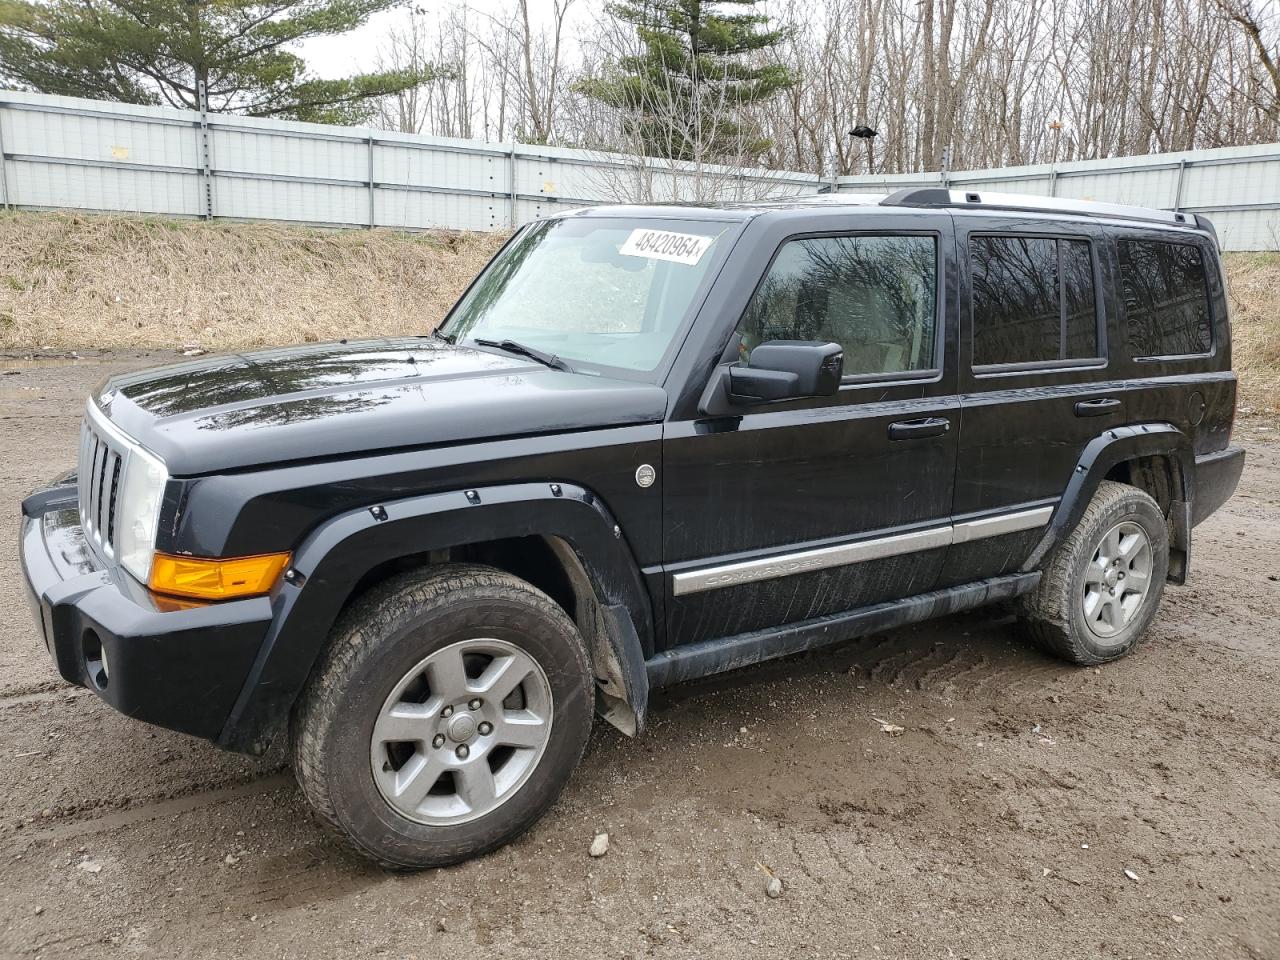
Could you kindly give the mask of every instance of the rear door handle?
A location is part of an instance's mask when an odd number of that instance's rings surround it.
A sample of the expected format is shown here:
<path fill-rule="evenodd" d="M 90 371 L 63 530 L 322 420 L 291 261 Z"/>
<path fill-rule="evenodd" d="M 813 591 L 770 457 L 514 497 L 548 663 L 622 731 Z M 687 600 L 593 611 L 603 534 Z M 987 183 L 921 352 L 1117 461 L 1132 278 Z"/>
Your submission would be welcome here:
<path fill-rule="evenodd" d="M 891 423 L 888 429 L 888 436 L 890 440 L 920 439 L 945 435 L 950 430 L 950 422 L 947 418 L 935 417 Z"/>
<path fill-rule="evenodd" d="M 1076 417 L 1085 417 L 1100 416 L 1119 411 L 1122 406 L 1122 400 L 1114 398 L 1100 398 L 1077 402 L 1074 407 Z"/>

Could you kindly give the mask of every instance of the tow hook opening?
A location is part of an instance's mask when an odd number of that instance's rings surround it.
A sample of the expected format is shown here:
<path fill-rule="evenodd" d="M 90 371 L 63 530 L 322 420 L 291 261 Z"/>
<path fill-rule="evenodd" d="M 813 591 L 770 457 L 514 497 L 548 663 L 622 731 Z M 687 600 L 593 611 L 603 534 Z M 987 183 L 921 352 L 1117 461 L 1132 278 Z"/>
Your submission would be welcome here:
<path fill-rule="evenodd" d="M 82 641 L 86 674 L 90 681 L 99 691 L 107 689 L 109 679 L 109 665 L 107 651 L 96 632 L 88 628 L 84 633 Z"/>

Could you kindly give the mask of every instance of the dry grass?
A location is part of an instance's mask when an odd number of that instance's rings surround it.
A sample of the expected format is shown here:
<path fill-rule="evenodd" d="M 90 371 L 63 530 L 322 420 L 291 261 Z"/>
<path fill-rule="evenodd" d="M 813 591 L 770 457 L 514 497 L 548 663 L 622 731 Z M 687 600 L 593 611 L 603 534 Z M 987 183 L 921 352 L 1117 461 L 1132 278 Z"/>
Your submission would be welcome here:
<path fill-rule="evenodd" d="M 1280 416 L 1280 253 L 1240 253 L 1227 256 L 1228 282 L 1233 321 L 1233 365 L 1240 374 L 1239 410 L 1242 415 Z"/>
<path fill-rule="evenodd" d="M 335 231 L 269 224 L 211 223 L 122 216 L 14 213 L 0 216 L 0 349 L 63 348 L 170 348 L 190 344 L 217 350 L 389 334 L 421 334 L 431 329 L 501 242 L 500 235 L 442 233 L 412 234 L 383 231 Z"/>
<path fill-rule="evenodd" d="M 268 224 L 210 223 L 121 216 L 19 213 L 0 215 L 0 349 L 69 348 L 172 348 L 193 344 L 212 350 L 428 331 L 500 244 L 501 236 L 489 234 L 408 234 L 385 231 L 333 231 Z M 1280 416 L 1280 253 L 1230 254 L 1227 259 L 1234 322 L 1235 365 L 1241 376 L 1241 413 Z"/>

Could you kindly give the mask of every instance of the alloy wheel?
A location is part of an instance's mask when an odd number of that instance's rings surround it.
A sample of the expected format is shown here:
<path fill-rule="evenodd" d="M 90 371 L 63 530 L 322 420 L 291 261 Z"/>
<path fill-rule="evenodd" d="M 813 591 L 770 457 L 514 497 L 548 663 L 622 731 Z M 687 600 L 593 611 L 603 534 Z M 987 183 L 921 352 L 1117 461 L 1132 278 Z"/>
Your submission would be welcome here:
<path fill-rule="evenodd" d="M 1148 535 L 1140 525 L 1131 521 L 1123 521 L 1106 532 L 1099 543 L 1086 569 L 1081 601 L 1085 621 L 1092 633 L 1101 640 L 1112 640 L 1135 618 L 1145 602 L 1151 586 L 1152 550 Z"/>
<path fill-rule="evenodd" d="M 392 689 L 377 716 L 370 744 L 372 774 L 385 801 L 407 819 L 429 825 L 447 825 L 469 822 L 490 813 L 517 792 L 536 767 L 549 741 L 553 714 L 552 690 L 542 666 L 516 644 L 492 638 L 477 638 L 457 642 L 432 653 L 409 670 Z"/>

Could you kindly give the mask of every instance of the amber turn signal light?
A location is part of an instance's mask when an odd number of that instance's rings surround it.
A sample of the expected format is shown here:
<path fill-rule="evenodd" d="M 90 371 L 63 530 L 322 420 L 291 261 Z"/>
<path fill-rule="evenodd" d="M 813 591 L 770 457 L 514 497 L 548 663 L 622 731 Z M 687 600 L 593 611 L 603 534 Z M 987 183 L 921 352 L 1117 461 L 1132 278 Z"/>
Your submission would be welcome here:
<path fill-rule="evenodd" d="M 150 578 L 150 590 L 163 594 L 207 600 L 218 600 L 259 595 L 269 591 L 289 562 L 291 553 L 281 553 L 232 558 L 213 559 L 171 555 L 157 552 L 154 556 Z"/>

